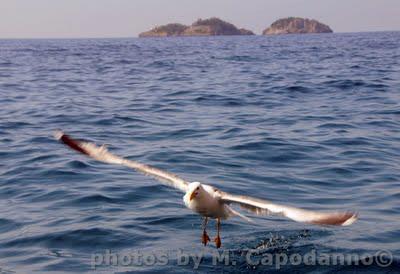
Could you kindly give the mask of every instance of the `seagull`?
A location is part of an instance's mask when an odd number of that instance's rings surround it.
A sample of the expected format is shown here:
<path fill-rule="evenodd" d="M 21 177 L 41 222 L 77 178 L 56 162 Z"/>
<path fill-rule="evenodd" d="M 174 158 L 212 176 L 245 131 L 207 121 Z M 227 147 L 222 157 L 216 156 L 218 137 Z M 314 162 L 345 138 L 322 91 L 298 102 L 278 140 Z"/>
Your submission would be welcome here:
<path fill-rule="evenodd" d="M 221 247 L 220 229 L 221 225 L 221 220 L 225 220 L 233 216 L 237 216 L 251 222 L 251 219 L 232 208 L 231 205 L 235 204 L 248 211 L 257 215 L 278 215 L 286 217 L 297 222 L 319 225 L 340 226 L 347 226 L 353 224 L 358 218 L 358 214 L 350 211 L 344 212 L 334 212 L 326 213 L 313 211 L 274 203 L 261 199 L 248 196 L 231 194 L 220 190 L 212 186 L 198 182 L 189 182 L 172 173 L 144 164 L 115 155 L 108 151 L 105 145 L 99 146 L 90 142 L 75 139 L 61 131 L 56 131 L 54 134 L 55 138 L 63 143 L 70 148 L 98 161 L 106 163 L 125 166 L 136 170 L 144 174 L 152 177 L 169 186 L 184 192 L 183 201 L 186 207 L 197 213 L 203 217 L 201 242 L 205 245 L 210 241 L 206 229 L 209 219 L 216 219 L 217 235 L 214 240 L 217 249 Z"/>

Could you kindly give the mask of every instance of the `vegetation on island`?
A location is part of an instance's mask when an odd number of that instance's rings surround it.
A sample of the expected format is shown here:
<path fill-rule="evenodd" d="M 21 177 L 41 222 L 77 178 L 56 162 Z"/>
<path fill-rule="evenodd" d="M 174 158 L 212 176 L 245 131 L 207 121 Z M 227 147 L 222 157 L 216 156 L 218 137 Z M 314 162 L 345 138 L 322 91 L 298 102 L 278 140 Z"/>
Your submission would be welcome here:
<path fill-rule="evenodd" d="M 232 24 L 215 17 L 207 19 L 199 19 L 189 26 L 177 23 L 173 23 L 156 27 L 148 31 L 139 34 L 139 37 L 159 37 L 182 36 L 209 36 L 232 35 L 255 35 L 252 31 L 242 28 L 238 28 Z M 288 17 L 276 21 L 263 31 L 262 35 L 292 34 L 321 33 L 333 33 L 332 29 L 327 25 L 313 19 L 294 17 Z"/>
<path fill-rule="evenodd" d="M 187 26 L 182 24 L 174 23 L 156 27 L 149 31 L 141 33 L 138 37 L 156 37 L 179 36 L 205 36 L 228 35 L 255 35 L 252 31 L 241 28 L 239 29 L 234 25 L 215 17 L 207 19 L 199 19 L 191 25 Z"/>
<path fill-rule="evenodd" d="M 263 35 L 289 34 L 295 34 L 316 33 L 333 33 L 332 29 L 327 25 L 313 19 L 302 18 L 296 17 L 290 17 L 288 18 L 280 19 L 276 21 L 268 28 L 263 31 Z"/>

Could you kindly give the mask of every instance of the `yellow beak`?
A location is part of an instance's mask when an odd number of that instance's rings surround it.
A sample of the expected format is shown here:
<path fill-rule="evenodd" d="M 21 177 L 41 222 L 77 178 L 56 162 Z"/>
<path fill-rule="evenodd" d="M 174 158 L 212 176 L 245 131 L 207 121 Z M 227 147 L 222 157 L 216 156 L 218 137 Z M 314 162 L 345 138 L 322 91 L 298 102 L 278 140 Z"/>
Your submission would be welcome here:
<path fill-rule="evenodd" d="M 195 191 L 193 191 L 190 196 L 190 202 L 195 196 L 196 198 L 196 195 Z"/>

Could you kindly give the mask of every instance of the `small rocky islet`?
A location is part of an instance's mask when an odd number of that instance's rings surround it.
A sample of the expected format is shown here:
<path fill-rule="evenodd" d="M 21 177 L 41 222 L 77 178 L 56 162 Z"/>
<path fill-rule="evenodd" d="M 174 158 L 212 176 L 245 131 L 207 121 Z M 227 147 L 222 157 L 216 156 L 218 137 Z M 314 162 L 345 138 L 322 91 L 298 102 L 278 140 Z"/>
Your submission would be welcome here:
<path fill-rule="evenodd" d="M 204 19 L 199 19 L 191 25 L 187 26 L 182 24 L 174 23 L 156 27 L 146 32 L 140 33 L 138 37 L 160 37 L 183 36 L 208 36 L 231 35 L 255 35 L 252 31 L 241 28 L 241 30 L 234 25 L 215 17 L 214 18 Z"/>
<path fill-rule="evenodd" d="M 178 23 L 174 23 L 158 26 L 148 31 L 140 33 L 138 37 L 165 37 L 188 36 L 210 36 L 233 35 L 256 35 L 252 31 L 242 28 L 238 28 L 232 24 L 215 17 L 207 19 L 199 19 L 190 26 Z M 313 19 L 302 18 L 298 17 L 288 17 L 276 21 L 263 31 L 263 35 L 297 34 L 316 33 L 333 33 L 332 29 L 327 25 Z"/>
<path fill-rule="evenodd" d="M 313 19 L 302 18 L 296 17 L 290 17 L 288 18 L 280 19 L 276 21 L 263 31 L 263 35 L 268 35 L 291 34 L 296 34 L 317 33 L 333 33 L 332 29 L 327 25 Z"/>

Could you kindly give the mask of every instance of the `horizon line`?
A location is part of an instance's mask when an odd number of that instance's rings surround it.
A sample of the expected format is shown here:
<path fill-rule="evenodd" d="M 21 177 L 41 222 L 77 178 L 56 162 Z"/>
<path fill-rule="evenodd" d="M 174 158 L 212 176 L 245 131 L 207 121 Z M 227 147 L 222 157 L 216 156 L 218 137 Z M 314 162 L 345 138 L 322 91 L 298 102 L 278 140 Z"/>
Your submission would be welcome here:
<path fill-rule="evenodd" d="M 53 40 L 72 39 L 129 39 L 134 39 L 165 38 L 178 38 L 184 36 L 178 36 L 156 37 L 149 37 L 141 38 L 137 35 L 138 36 L 105 36 L 101 37 L 97 36 L 88 36 L 84 37 L 79 36 L 73 37 L 74 36 L 68 37 L 0 37 L 0 40 L 48 40 L 55 39 Z M 400 32 L 400 30 L 377 30 L 373 31 L 345 31 L 329 33 L 311 33 L 295 34 L 297 33 L 289 34 L 283 34 L 267 35 L 259 34 L 255 33 L 254 35 L 245 35 L 248 36 L 256 36 L 275 37 L 291 35 L 324 34 L 342 34 L 361 33 L 365 33 L 396 32 Z M 231 36 L 242 36 L 240 35 L 209 35 L 200 37 L 212 37 Z M 185 36 L 186 38 L 191 37 L 198 37 L 200 36 Z"/>

